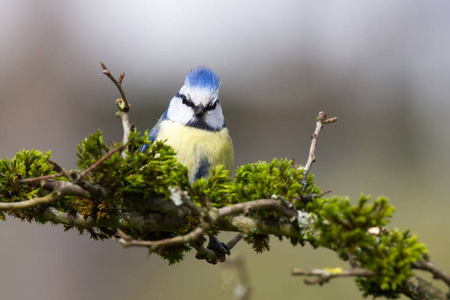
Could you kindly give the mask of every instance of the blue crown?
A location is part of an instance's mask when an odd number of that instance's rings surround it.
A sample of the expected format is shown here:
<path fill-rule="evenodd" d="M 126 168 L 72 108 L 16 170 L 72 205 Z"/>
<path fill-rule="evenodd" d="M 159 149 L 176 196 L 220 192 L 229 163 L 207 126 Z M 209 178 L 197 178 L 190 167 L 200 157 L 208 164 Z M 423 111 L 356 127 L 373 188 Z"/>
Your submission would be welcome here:
<path fill-rule="evenodd" d="M 220 78 L 210 69 L 206 67 L 199 67 L 195 70 L 192 70 L 187 74 L 185 84 L 191 87 L 206 88 L 214 91 L 218 89 L 220 85 Z"/>

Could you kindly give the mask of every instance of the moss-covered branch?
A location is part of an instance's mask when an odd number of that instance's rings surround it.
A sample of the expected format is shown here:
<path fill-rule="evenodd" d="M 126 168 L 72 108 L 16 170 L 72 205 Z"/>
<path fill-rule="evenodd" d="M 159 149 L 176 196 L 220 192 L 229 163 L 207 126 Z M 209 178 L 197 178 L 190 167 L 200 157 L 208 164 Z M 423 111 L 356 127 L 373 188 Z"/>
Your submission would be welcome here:
<path fill-rule="evenodd" d="M 162 143 L 153 143 L 146 154 L 138 151 L 148 138 L 147 134 L 142 136 L 133 131 L 130 135 L 125 157 L 117 149 L 123 149 L 121 145 L 105 145 L 100 132 L 93 134 L 78 146 L 79 171 L 66 171 L 50 162 L 50 152 L 44 154 L 38 151 L 21 151 L 12 160 L 6 159 L 0 161 L 0 208 L 3 219 L 7 215 L 41 223 L 63 224 L 67 230 L 73 228 L 96 239 L 119 238 L 115 229 L 119 228 L 133 241 L 146 246 L 152 246 L 151 250 L 173 263 L 181 260 L 184 252 L 192 248 L 199 250 L 199 257 L 214 260 L 213 254 L 202 246 L 204 233 L 215 234 L 220 231 L 240 232 L 246 241 L 258 252 L 270 249 L 270 235 L 288 239 L 295 245 L 309 243 L 314 246 L 332 249 L 344 260 L 349 260 L 352 268 L 346 273 L 356 276 L 356 281 L 364 294 L 395 298 L 400 292 L 416 299 L 426 299 L 424 295 L 440 295 L 436 288 L 414 275 L 413 268 L 429 271 L 446 282 L 449 277 L 426 259 L 426 247 L 407 231 L 393 230 L 372 230 L 387 227 L 394 210 L 385 197 L 372 201 L 363 194 L 356 205 L 341 197 L 325 198 L 309 174 L 304 182 L 304 170 L 293 166 L 292 162 L 287 160 L 276 160 L 245 165 L 238 169 L 234 181 L 223 168 L 217 168 L 209 179 L 200 179 L 190 186 L 185 168 L 177 163 L 172 149 Z M 91 187 L 101 188 L 103 193 L 94 193 Z M 364 276 L 358 274 L 358 270 L 364 270 Z M 38 177 L 41 181 L 27 180 Z M 334 274 L 328 278 L 340 276 Z"/>

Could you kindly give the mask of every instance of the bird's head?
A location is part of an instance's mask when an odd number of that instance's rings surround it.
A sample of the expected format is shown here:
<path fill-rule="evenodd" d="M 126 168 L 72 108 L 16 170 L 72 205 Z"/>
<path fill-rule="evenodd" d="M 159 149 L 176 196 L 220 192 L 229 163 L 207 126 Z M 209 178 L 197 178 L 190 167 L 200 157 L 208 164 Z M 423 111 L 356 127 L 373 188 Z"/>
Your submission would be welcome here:
<path fill-rule="evenodd" d="M 172 121 L 180 123 L 184 125 L 207 130 L 214 131 L 222 129 L 225 125 L 222 110 L 218 97 L 220 82 L 219 78 L 211 69 L 204 67 L 199 67 L 189 72 L 186 77 L 185 83 L 177 94 L 171 100 L 167 113 L 167 118 Z"/>

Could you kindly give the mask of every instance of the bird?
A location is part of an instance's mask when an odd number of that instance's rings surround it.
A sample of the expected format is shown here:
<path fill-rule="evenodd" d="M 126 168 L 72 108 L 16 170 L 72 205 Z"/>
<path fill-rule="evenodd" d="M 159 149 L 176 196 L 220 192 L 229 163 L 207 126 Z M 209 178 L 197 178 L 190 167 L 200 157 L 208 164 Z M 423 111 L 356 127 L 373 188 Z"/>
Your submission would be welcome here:
<path fill-rule="evenodd" d="M 232 140 L 225 122 L 221 105 L 219 101 L 219 89 L 221 82 L 219 77 L 208 67 L 201 66 L 190 70 L 186 76 L 184 84 L 171 100 L 167 109 L 162 115 L 150 132 L 150 141 L 164 141 L 175 150 L 177 161 L 186 167 L 188 171 L 189 181 L 193 184 L 197 179 L 209 177 L 213 168 L 222 164 L 226 170 L 232 171 L 234 164 L 234 150 Z M 146 144 L 142 149 L 144 153 L 150 145 Z"/>
<path fill-rule="evenodd" d="M 219 88 L 221 83 L 220 79 L 210 68 L 201 66 L 188 72 L 184 84 L 171 100 L 167 109 L 162 115 L 150 132 L 150 142 L 163 141 L 175 150 L 177 161 L 187 168 L 189 180 L 191 184 L 200 179 L 209 177 L 213 168 L 222 164 L 226 170 L 232 171 L 234 164 L 234 150 L 232 140 L 225 122 L 221 105 L 219 101 Z M 209 238 L 208 249 L 214 251 L 218 261 L 225 262 L 225 255 L 230 255 L 229 247 L 212 234 L 208 234 Z M 145 144 L 142 149 L 143 153 L 149 148 L 149 144 Z M 207 262 L 215 264 L 214 260 L 206 258 Z"/>

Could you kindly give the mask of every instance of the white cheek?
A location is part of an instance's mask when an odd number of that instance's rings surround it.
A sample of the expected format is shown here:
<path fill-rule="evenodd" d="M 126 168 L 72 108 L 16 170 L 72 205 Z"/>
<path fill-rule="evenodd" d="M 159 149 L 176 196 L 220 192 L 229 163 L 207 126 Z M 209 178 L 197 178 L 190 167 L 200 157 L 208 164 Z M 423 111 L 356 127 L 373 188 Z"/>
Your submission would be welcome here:
<path fill-rule="evenodd" d="M 205 120 L 208 125 L 214 128 L 222 128 L 224 121 L 223 112 L 222 114 L 222 109 L 219 102 L 219 104 L 216 107 L 216 109 L 212 111 L 207 113 L 205 116 Z"/>
<path fill-rule="evenodd" d="M 185 125 L 186 124 L 191 120 L 194 115 L 192 108 L 189 107 L 183 104 L 182 104 L 181 100 L 177 98 L 173 98 L 169 105 L 168 112 L 168 116 L 167 114 L 168 119 L 175 122 L 180 123 Z"/>

